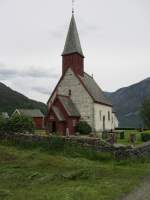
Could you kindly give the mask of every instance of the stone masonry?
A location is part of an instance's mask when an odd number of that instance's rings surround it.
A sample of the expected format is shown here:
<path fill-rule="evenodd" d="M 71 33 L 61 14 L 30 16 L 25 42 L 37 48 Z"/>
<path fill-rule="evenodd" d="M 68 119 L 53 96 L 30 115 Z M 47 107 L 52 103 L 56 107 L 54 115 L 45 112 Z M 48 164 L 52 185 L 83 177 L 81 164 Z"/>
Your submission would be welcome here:
<path fill-rule="evenodd" d="M 58 87 L 57 93 L 60 95 L 64 95 L 68 96 L 69 89 L 70 91 L 71 89 L 72 93 L 71 97 L 70 97 L 75 104 L 81 115 L 81 120 L 82 120 L 86 121 L 94 130 L 94 113 L 93 100 L 89 95 L 87 91 L 85 89 L 81 83 L 75 75 L 73 71 L 69 68 L 65 75 L 63 79 L 60 83 Z"/>

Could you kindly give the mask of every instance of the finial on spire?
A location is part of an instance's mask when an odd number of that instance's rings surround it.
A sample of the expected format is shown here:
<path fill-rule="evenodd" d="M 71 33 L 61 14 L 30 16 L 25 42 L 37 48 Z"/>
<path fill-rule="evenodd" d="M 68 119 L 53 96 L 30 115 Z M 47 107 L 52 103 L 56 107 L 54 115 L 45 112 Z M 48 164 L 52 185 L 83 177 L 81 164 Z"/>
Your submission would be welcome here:
<path fill-rule="evenodd" d="M 74 6 L 75 0 L 72 0 L 72 14 L 74 14 Z"/>

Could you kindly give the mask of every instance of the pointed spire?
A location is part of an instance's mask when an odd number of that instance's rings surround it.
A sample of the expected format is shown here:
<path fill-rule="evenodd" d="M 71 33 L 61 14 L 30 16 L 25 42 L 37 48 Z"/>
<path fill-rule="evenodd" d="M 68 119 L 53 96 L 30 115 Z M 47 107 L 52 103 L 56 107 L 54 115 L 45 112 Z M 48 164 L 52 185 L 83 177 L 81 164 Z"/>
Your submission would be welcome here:
<path fill-rule="evenodd" d="M 72 14 L 72 16 L 69 29 L 67 36 L 67 37 L 63 53 L 62 55 L 66 55 L 74 53 L 79 53 L 80 55 L 84 57 L 81 46 L 79 37 L 76 24 L 74 16 L 74 14 Z"/>

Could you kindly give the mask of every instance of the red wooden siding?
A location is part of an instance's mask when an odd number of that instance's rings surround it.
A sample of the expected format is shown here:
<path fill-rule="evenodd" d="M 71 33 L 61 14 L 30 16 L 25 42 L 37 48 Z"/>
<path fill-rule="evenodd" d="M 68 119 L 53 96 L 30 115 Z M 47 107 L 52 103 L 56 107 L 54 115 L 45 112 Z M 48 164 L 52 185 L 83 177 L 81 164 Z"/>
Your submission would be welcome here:
<path fill-rule="evenodd" d="M 68 114 L 60 102 L 58 98 L 57 97 L 53 103 L 54 106 L 58 106 L 56 107 L 59 108 L 59 109 L 63 114 L 65 120 L 64 121 L 60 121 L 58 120 L 56 115 L 54 113 L 52 109 L 50 109 L 47 117 L 46 118 L 46 126 L 51 129 L 53 123 L 55 123 L 56 128 L 56 132 L 57 132 L 63 135 L 66 135 L 66 130 L 68 127 L 69 133 L 70 135 L 74 135 L 75 133 L 75 126 L 74 122 L 78 123 L 79 121 L 79 117 L 72 117 L 68 116 Z"/>
<path fill-rule="evenodd" d="M 43 117 L 34 117 L 33 119 L 35 126 L 36 129 L 42 129 L 44 125 L 44 121 Z"/>
<path fill-rule="evenodd" d="M 83 56 L 82 56 L 77 53 L 75 53 L 68 55 L 64 55 L 63 57 L 62 70 L 62 74 L 64 74 L 66 70 L 70 67 L 75 73 L 76 75 L 80 75 L 83 76 L 84 72 L 84 60 Z"/>

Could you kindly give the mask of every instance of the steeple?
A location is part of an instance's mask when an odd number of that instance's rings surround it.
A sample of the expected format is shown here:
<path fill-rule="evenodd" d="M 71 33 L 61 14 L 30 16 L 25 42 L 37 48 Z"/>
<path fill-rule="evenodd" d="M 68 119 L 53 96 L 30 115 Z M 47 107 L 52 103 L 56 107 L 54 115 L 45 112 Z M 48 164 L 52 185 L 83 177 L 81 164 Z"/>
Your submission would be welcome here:
<path fill-rule="evenodd" d="M 66 55 L 74 53 L 78 53 L 82 56 L 84 57 L 81 46 L 79 36 L 77 29 L 76 23 L 75 21 L 74 14 L 72 14 L 72 16 L 70 24 L 69 29 L 66 40 L 64 50 L 62 55 Z"/>
<path fill-rule="evenodd" d="M 82 50 L 80 41 L 75 20 L 74 14 L 72 14 L 72 16 L 68 32 L 66 40 L 64 49 L 62 54 L 63 60 L 63 70 L 62 68 L 63 73 L 70 67 L 77 75 L 81 75 L 82 77 L 84 70 L 84 57 L 83 52 Z"/>

